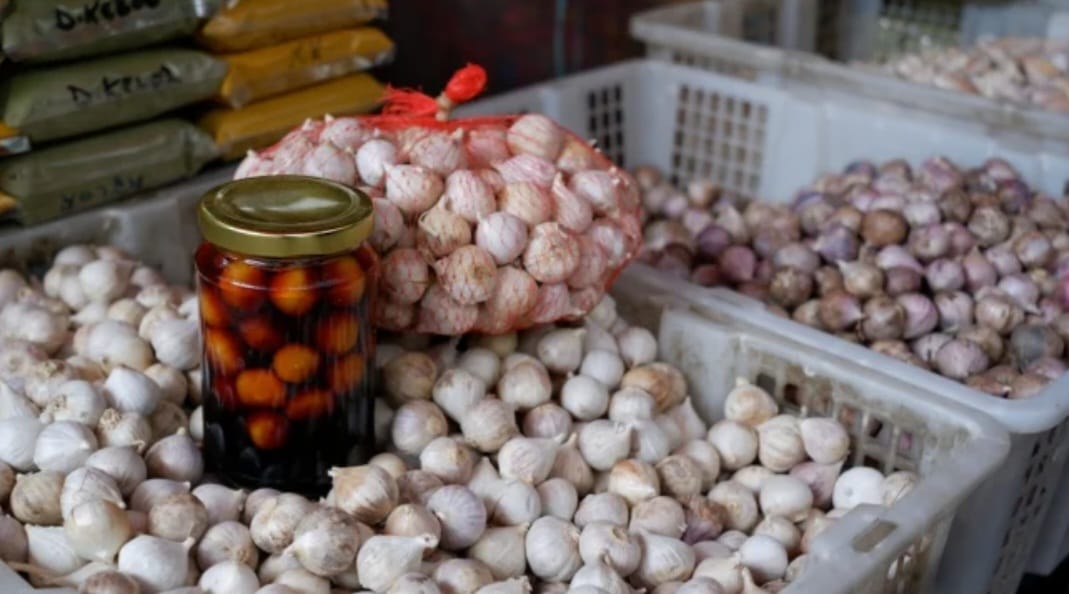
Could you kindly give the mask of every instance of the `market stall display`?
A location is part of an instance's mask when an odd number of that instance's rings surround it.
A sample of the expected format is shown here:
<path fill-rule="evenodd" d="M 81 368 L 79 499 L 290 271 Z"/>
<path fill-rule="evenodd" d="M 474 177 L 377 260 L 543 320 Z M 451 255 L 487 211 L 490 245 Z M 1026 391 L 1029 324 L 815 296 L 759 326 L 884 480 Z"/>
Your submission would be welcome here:
<path fill-rule="evenodd" d="M 840 170 L 863 154 L 877 162 L 899 158 L 917 166 L 934 152 L 972 156 L 979 163 L 989 154 L 1002 154 L 1034 188 L 1057 196 L 1069 175 L 1069 159 L 1041 141 L 991 137 L 984 126 L 964 126 L 955 119 L 814 91 L 795 93 L 655 61 L 625 63 L 559 80 L 552 84 L 506 94 L 459 110 L 461 114 L 542 112 L 592 139 L 613 161 L 629 166 L 654 163 L 683 188 L 690 179 L 711 179 L 728 191 L 788 204 L 797 190 L 827 171 Z M 1058 558 L 1061 544 L 1040 552 L 1034 545 L 1044 530 L 1060 531 L 1044 522 L 1049 509 L 1061 510 L 1061 500 L 1054 494 L 1066 468 L 1061 454 L 1065 443 L 1069 393 L 1057 383 L 1030 399 L 1014 400 L 991 396 L 844 341 L 829 342 L 827 336 L 818 334 L 807 347 L 812 350 L 833 349 L 879 370 L 894 369 L 895 376 L 994 417 L 1010 430 L 1013 442 L 1005 472 L 979 489 L 966 505 L 970 515 L 989 519 L 983 523 L 960 523 L 952 530 L 937 584 L 940 592 L 1015 592 L 1032 553 Z M 666 274 L 662 281 L 671 293 L 685 290 Z M 786 330 L 796 324 L 768 315 Z M 757 301 L 741 300 L 753 309 L 764 309 Z M 741 299 L 726 292 L 717 299 Z"/>
<path fill-rule="evenodd" d="M 307 0 L 297 3 L 287 0 L 261 0 L 254 2 L 236 2 L 226 5 L 206 22 L 197 35 L 198 42 L 214 52 L 236 52 L 266 47 L 297 38 L 361 25 L 387 16 L 387 0 Z"/>
<path fill-rule="evenodd" d="M 1069 261 L 1069 218 L 1064 201 L 1033 192 L 1010 164 L 994 157 L 976 168 L 962 169 L 944 157 L 931 157 L 915 169 L 900 160 L 877 164 L 862 161 L 850 165 L 840 174 L 825 175 L 801 190 L 790 207 L 754 200 L 747 203 L 719 193 L 718 185 L 702 179 L 691 180 L 687 194 L 673 189 L 655 168 L 641 168 L 634 173 L 644 186 L 644 205 L 651 218 L 644 229 L 645 250 L 639 259 L 705 286 L 731 286 L 801 323 L 871 346 L 874 350 L 963 382 L 980 391 L 1009 398 L 1031 398 L 1066 371 L 1065 341 L 1069 339 L 1066 281 L 1058 273 Z"/>
<path fill-rule="evenodd" d="M 143 591 L 158 592 L 190 584 L 250 593 L 265 585 L 398 591 L 413 586 L 429 591 L 484 592 L 588 586 L 625 592 L 631 585 L 702 588 L 711 592 L 849 592 L 865 583 L 921 584 L 938 560 L 945 520 L 970 486 L 996 467 L 1006 448 L 1005 434 L 980 417 L 895 382 L 876 382 L 856 365 L 834 361 L 804 364 L 835 391 L 805 384 L 792 396 L 786 386 L 801 370 L 785 344 L 745 323 L 745 315 L 723 327 L 687 313 L 663 314 L 659 336 L 620 317 L 607 297 L 579 327 L 545 327 L 518 334 L 436 344 L 410 339 L 381 346 L 374 365 L 381 376 L 376 431 L 388 448 L 368 465 L 333 469 L 333 489 L 322 503 L 268 489 L 241 492 L 208 481 L 196 442 L 204 437 L 200 405 L 196 340 L 178 341 L 169 326 L 196 326 L 197 298 L 187 287 L 167 285 L 159 274 L 112 246 L 71 245 L 58 252 L 38 291 L 14 271 L 4 270 L 5 311 L 81 328 L 65 338 L 20 332 L 25 341 L 7 344 L 2 387 L 5 436 L 37 432 L 36 448 L 2 448 L 4 468 L 21 474 L 7 483 L 4 560 L 39 584 L 78 585 L 91 594 L 134 583 Z M 825 569 L 867 525 L 884 520 L 898 526 L 877 555 L 836 573 Z M 713 370 L 686 355 L 694 348 L 725 349 L 724 365 Z M 647 289 L 621 295 L 646 317 L 659 315 Z M 76 354 L 65 362 L 46 360 L 66 347 Z M 747 346 L 739 352 L 731 345 L 743 336 Z M 4 323 L 5 333 L 29 326 Z M 892 419 L 891 408 L 912 414 Z"/>

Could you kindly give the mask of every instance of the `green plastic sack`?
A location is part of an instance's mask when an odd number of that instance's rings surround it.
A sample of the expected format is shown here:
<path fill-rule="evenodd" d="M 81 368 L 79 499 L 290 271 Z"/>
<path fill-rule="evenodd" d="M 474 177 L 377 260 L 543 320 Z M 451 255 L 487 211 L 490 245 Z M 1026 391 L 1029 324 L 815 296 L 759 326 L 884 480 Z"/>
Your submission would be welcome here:
<path fill-rule="evenodd" d="M 194 125 L 179 119 L 164 119 L 68 142 L 0 161 L 0 191 L 13 198 L 17 204 L 14 218 L 25 224 L 33 224 L 77 212 L 168 184 L 193 175 L 205 164 L 215 158 L 218 153 L 210 137 Z"/>
<path fill-rule="evenodd" d="M 226 74 L 226 64 L 202 52 L 175 48 L 162 48 L 99 58 L 83 62 L 25 72 L 11 77 L 5 88 L 6 99 L 2 119 L 7 125 L 17 129 L 35 142 L 67 137 L 146 119 L 214 95 Z"/>
<path fill-rule="evenodd" d="M 19 0 L 3 23 L 3 51 L 12 61 L 45 62 L 88 57 L 151 45 L 195 33 L 201 20 L 211 15 L 218 6 L 217 0 Z"/>

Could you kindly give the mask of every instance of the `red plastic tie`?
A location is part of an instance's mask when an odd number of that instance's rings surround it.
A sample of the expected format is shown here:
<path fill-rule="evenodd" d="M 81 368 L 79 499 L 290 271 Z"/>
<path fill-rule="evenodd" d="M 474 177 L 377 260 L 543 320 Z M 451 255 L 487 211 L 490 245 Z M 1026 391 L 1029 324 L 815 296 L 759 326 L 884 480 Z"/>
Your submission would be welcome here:
<path fill-rule="evenodd" d="M 483 92 L 487 83 L 487 75 L 485 69 L 477 65 L 469 64 L 456 72 L 449 80 L 442 94 L 436 99 L 416 90 L 408 89 L 399 89 L 388 85 L 383 95 L 384 104 L 383 113 L 389 115 L 422 118 L 434 118 L 443 119 L 446 114 L 458 104 L 471 100 Z"/>

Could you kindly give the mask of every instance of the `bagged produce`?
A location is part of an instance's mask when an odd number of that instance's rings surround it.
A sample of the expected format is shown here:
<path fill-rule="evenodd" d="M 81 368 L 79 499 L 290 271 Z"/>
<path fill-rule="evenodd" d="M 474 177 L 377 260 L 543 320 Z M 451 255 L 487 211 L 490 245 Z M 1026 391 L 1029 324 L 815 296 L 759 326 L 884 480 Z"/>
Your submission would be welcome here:
<path fill-rule="evenodd" d="M 66 137 L 149 118 L 187 104 L 211 97 L 219 87 L 226 71 L 225 64 L 202 52 L 172 48 L 163 48 L 107 57 L 50 68 L 24 72 L 14 76 L 6 83 L 6 100 L 2 119 L 7 125 L 17 128 L 35 142 Z"/>
<path fill-rule="evenodd" d="M 310 118 L 320 117 L 326 114 L 349 114 L 370 112 L 379 105 L 383 89 L 382 85 L 369 74 L 355 74 L 291 93 L 272 98 L 238 109 L 219 108 L 211 111 L 201 118 L 198 124 L 212 136 L 225 159 L 237 159 L 250 149 L 264 147 L 282 138 L 289 130 Z"/>
<path fill-rule="evenodd" d="M 220 98 L 231 107 L 237 108 L 262 99 L 299 89 L 316 83 L 374 67 L 391 59 L 394 51 L 394 43 L 379 30 L 365 27 L 338 31 L 306 37 L 278 45 L 222 57 L 228 65 L 228 73 L 219 92 Z"/>
<path fill-rule="evenodd" d="M 194 33 L 201 19 L 206 18 L 217 8 L 218 0 L 25 0 L 17 3 L 3 23 L 3 52 L 14 61 L 45 62 L 83 58 L 151 45 Z"/>
<path fill-rule="evenodd" d="M 371 242 L 384 259 L 375 322 L 384 329 L 457 336 L 471 331 L 496 334 L 587 314 L 599 301 L 609 284 L 637 251 L 641 236 L 637 187 L 631 178 L 588 144 L 543 115 L 501 116 L 440 121 L 452 106 L 479 93 L 485 84 L 485 72 L 472 66 L 456 74 L 438 100 L 411 92 L 390 91 L 384 116 L 325 120 L 306 124 L 263 153 L 249 155 L 239 168 L 236 177 L 303 173 L 357 186 L 375 198 L 376 226 Z"/>
<path fill-rule="evenodd" d="M 363 24 L 386 16 L 387 0 L 235 0 L 208 21 L 199 33 L 199 40 L 206 47 L 219 52 L 234 52 L 274 45 L 281 42 L 304 36 Z"/>
<path fill-rule="evenodd" d="M 17 206 L 16 216 L 22 223 L 31 224 L 80 211 L 170 183 L 191 176 L 216 156 L 216 151 L 209 137 L 193 125 L 179 119 L 166 119 L 75 140 L 0 162 L 0 191 L 15 199 Z"/>

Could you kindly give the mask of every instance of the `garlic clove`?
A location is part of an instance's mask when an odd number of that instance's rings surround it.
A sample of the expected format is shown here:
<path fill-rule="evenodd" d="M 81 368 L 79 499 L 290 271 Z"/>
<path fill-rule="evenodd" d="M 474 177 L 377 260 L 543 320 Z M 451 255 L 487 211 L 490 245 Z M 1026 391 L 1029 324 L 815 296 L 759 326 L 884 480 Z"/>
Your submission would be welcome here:
<path fill-rule="evenodd" d="M 250 524 L 250 534 L 255 544 L 261 549 L 269 553 L 280 553 L 293 542 L 294 534 L 298 525 L 302 519 L 316 509 L 316 505 L 301 496 L 294 494 L 285 493 L 267 500 L 259 507 Z"/>
<path fill-rule="evenodd" d="M 454 485 L 448 485 L 435 490 L 426 502 L 426 508 L 438 517 L 442 529 L 441 548 L 452 551 L 465 549 L 475 543 L 486 529 L 487 519 L 486 508 L 479 496 L 466 487 Z"/>
<path fill-rule="evenodd" d="M 293 553 L 304 568 L 315 575 L 326 577 L 343 572 L 354 563 L 361 541 L 357 520 L 339 509 L 331 507 L 320 507 L 300 521 L 295 530 L 293 543 L 286 549 Z"/>
<path fill-rule="evenodd" d="M 17 416 L 0 420 L 0 461 L 21 472 L 29 471 L 35 467 L 34 459 L 35 445 L 45 426 L 35 416 Z"/>
<path fill-rule="evenodd" d="M 10 516 L 4 515 L 0 517 L 0 561 L 5 561 L 9 563 L 20 563 L 25 562 L 28 552 L 27 536 L 22 524 Z"/>
<path fill-rule="evenodd" d="M 274 585 L 284 586 L 297 594 L 330 594 L 330 583 L 324 578 L 315 575 L 301 568 L 293 568 L 285 571 L 276 578 Z"/>
<path fill-rule="evenodd" d="M 134 535 L 126 515 L 121 508 L 111 501 L 99 499 L 85 501 L 75 506 L 68 515 L 64 523 L 64 532 L 71 549 L 84 560 L 111 563 L 122 546 Z"/>
<path fill-rule="evenodd" d="M 541 515 L 556 517 L 570 522 L 578 506 L 578 493 L 576 488 L 573 484 L 562 478 L 550 478 L 540 484 L 537 489 L 541 503 Z"/>
<path fill-rule="evenodd" d="M 637 537 L 642 549 L 642 559 L 637 570 L 634 575 L 637 581 L 651 587 L 655 587 L 661 584 L 672 581 L 683 581 L 690 577 L 695 567 L 695 558 L 690 546 L 676 539 L 647 532 L 640 532 Z"/>
<path fill-rule="evenodd" d="M 385 592 L 402 575 L 418 569 L 425 550 L 433 547 L 437 544 L 432 536 L 424 535 L 413 537 L 376 535 L 367 540 L 360 548 L 356 558 L 356 565 L 362 586 L 377 592 Z"/>
<path fill-rule="evenodd" d="M 492 522 L 498 525 L 513 526 L 529 524 L 537 519 L 541 515 L 542 502 L 538 491 L 530 484 L 522 481 L 512 480 L 505 480 L 499 486 L 496 493 L 496 497 L 489 509 Z"/>
<path fill-rule="evenodd" d="M 145 461 L 149 476 L 193 483 L 198 483 L 203 474 L 204 464 L 201 452 L 185 429 L 179 429 L 178 433 L 164 438 L 152 445 L 145 454 Z"/>
<path fill-rule="evenodd" d="M 737 470 L 752 463 L 757 458 L 758 446 L 758 437 L 756 432 L 748 426 L 734 421 L 725 420 L 716 423 L 710 428 L 707 437 L 708 441 L 713 444 L 719 455 L 722 466 L 728 470 Z"/>
<path fill-rule="evenodd" d="M 43 428 L 37 438 L 34 450 L 34 465 L 43 470 L 52 470 L 66 474 L 81 466 L 98 447 L 98 442 L 94 434 L 85 425 L 72 421 L 57 421 Z"/>
<path fill-rule="evenodd" d="M 467 442 L 483 453 L 494 453 L 501 449 L 505 444 L 519 433 L 512 406 L 495 398 L 483 398 L 468 409 L 460 422 L 461 430 Z M 535 411 L 531 410 L 528 415 Z"/>
<path fill-rule="evenodd" d="M 806 454 L 797 420 L 790 416 L 782 415 L 768 420 L 761 424 L 758 428 L 758 458 L 763 466 L 775 472 L 785 472 L 805 460 Z"/>
<path fill-rule="evenodd" d="M 18 475 L 10 497 L 10 509 L 15 518 L 26 524 L 32 524 L 48 526 L 62 524 L 61 492 L 65 476 L 61 473 L 54 471 L 41 471 L 30 474 Z"/>
<path fill-rule="evenodd" d="M 216 564 L 226 561 L 234 561 L 245 564 L 254 569 L 259 565 L 259 552 L 252 540 L 249 529 L 245 525 L 235 521 L 223 521 L 209 527 L 197 545 L 195 557 L 198 565 L 203 571 Z"/>
<path fill-rule="evenodd" d="M 778 406 L 772 397 L 763 389 L 741 378 L 737 380 L 735 388 L 729 393 L 724 402 L 724 416 L 729 420 L 737 422 L 756 428 L 764 422 L 778 414 Z"/>
<path fill-rule="evenodd" d="M 51 527 L 28 525 L 25 528 L 27 543 L 27 558 L 29 563 L 51 574 L 60 576 L 68 574 L 85 565 L 86 561 L 79 557 L 69 542 L 63 527 Z"/>
<path fill-rule="evenodd" d="M 583 563 L 578 550 L 580 537 L 580 531 L 569 522 L 558 518 L 548 516 L 537 519 L 531 526 L 526 535 L 525 546 L 527 562 L 532 573 L 544 580 L 552 582 L 563 582 L 571 579 Z"/>
<path fill-rule="evenodd" d="M 487 529 L 475 543 L 467 550 L 467 555 L 471 558 L 481 562 L 488 568 L 495 579 L 500 580 L 522 576 L 527 564 L 525 552 L 525 536 L 528 531 L 528 524 L 522 524 L 517 526 L 496 527 Z"/>
<path fill-rule="evenodd" d="M 151 378 L 136 370 L 121 366 L 113 368 L 104 385 L 106 394 L 112 407 L 122 412 L 135 412 L 147 417 L 152 413 L 163 398 L 163 394 L 160 388 Z"/>
<path fill-rule="evenodd" d="M 149 479 L 137 485 L 130 497 L 130 509 L 146 513 L 158 502 L 173 494 L 180 493 L 189 493 L 190 487 L 189 482 L 182 482 L 165 479 Z"/>
<path fill-rule="evenodd" d="M 480 562 L 472 559 L 451 559 L 438 565 L 433 573 L 433 577 L 442 594 L 473 594 L 484 586 L 491 584 L 494 580 L 488 568 Z"/>
<path fill-rule="evenodd" d="M 680 503 L 674 499 L 664 496 L 658 496 L 636 503 L 631 510 L 629 530 L 633 533 L 641 533 L 646 532 L 678 539 L 681 538 L 687 526 L 684 509 Z"/>
<path fill-rule="evenodd" d="M 84 502 L 94 500 L 103 500 L 116 504 L 121 510 L 126 507 L 121 493 L 117 484 L 111 476 L 100 470 L 88 467 L 82 467 L 71 472 L 65 477 L 60 497 L 60 504 L 63 517 L 67 518 L 74 507 Z"/>
<path fill-rule="evenodd" d="M 647 463 L 633 459 L 621 461 L 614 465 L 608 475 L 607 490 L 611 493 L 618 495 L 633 505 L 654 497 L 658 495 L 660 489 L 659 480 L 655 469 Z"/>
<path fill-rule="evenodd" d="M 784 575 L 788 564 L 787 554 L 783 547 L 777 540 L 765 535 L 756 535 L 751 537 L 742 545 L 738 551 L 741 562 L 761 583 L 778 579 Z"/>
<path fill-rule="evenodd" d="M 833 493 L 833 504 L 836 510 L 849 510 L 861 504 L 881 505 L 883 501 L 883 492 L 882 487 L 884 479 L 883 474 L 874 469 L 866 467 L 856 467 L 843 472 L 836 481 Z"/>
<path fill-rule="evenodd" d="M 333 482 L 332 492 L 335 505 L 346 512 L 353 515 L 357 520 L 370 524 L 376 524 L 384 520 L 397 504 L 399 499 L 399 491 L 397 483 L 391 475 L 377 466 L 364 465 L 354 467 L 334 468 L 328 472 Z"/>
<path fill-rule="evenodd" d="M 191 538 L 199 540 L 208 527 L 208 513 L 203 503 L 192 495 L 187 493 L 177 493 L 168 496 L 153 505 L 148 513 L 147 526 L 149 534 L 178 542 Z"/>
<path fill-rule="evenodd" d="M 198 321 L 183 319 L 163 320 L 153 328 L 149 337 L 151 345 L 159 362 L 180 370 L 190 370 L 200 365 L 201 353 L 200 330 Z"/>
<path fill-rule="evenodd" d="M 207 594 L 254 594 L 260 589 L 260 584 L 255 572 L 246 565 L 235 561 L 224 561 L 207 568 L 198 581 L 199 588 Z"/>
<path fill-rule="evenodd" d="M 152 441 L 153 436 L 151 426 L 148 420 L 140 414 L 133 412 L 122 413 L 114 409 L 106 409 L 102 415 L 96 428 L 96 432 L 100 445 L 105 447 L 118 446 L 131 446 L 139 453 L 145 450 Z"/>
<path fill-rule="evenodd" d="M 552 439 L 519 437 L 514 437 L 504 444 L 498 454 L 498 467 L 502 478 L 522 481 L 532 484 L 539 484 L 547 478 L 553 467 L 560 444 Z"/>
<path fill-rule="evenodd" d="M 384 534 L 396 536 L 416 536 L 428 534 L 440 541 L 441 535 L 441 525 L 436 516 L 421 504 L 407 503 L 395 508 L 385 520 L 383 530 Z"/>
<path fill-rule="evenodd" d="M 484 381 L 472 373 L 463 369 L 455 368 L 446 370 L 436 381 L 432 389 L 432 399 L 450 418 L 457 422 L 463 422 L 469 410 L 486 395 L 486 385 Z"/>
<path fill-rule="evenodd" d="M 759 519 L 759 512 L 758 503 L 753 493 L 743 485 L 733 480 L 729 480 L 715 485 L 708 495 L 709 499 L 723 507 L 727 513 L 726 526 L 732 530 L 748 531 L 756 525 Z"/>
<path fill-rule="evenodd" d="M 833 419 L 825 418 L 807 418 L 799 421 L 799 427 L 806 454 L 815 462 L 819 464 L 832 464 L 843 460 L 849 451 L 850 443 L 849 435 L 841 423 Z"/>
<path fill-rule="evenodd" d="M 208 514 L 208 522 L 210 526 L 229 521 L 236 521 L 240 519 L 246 496 L 245 490 L 234 490 L 221 485 L 207 483 L 194 488 L 191 494 L 203 503 Z"/>
<path fill-rule="evenodd" d="M 578 443 L 579 450 L 588 464 L 596 470 L 604 471 L 609 470 L 618 462 L 626 458 L 630 451 L 632 429 L 625 425 L 604 419 L 597 419 L 585 425 L 579 432 Z"/>

